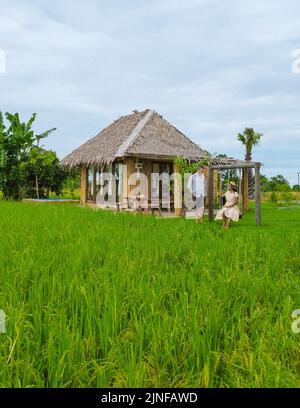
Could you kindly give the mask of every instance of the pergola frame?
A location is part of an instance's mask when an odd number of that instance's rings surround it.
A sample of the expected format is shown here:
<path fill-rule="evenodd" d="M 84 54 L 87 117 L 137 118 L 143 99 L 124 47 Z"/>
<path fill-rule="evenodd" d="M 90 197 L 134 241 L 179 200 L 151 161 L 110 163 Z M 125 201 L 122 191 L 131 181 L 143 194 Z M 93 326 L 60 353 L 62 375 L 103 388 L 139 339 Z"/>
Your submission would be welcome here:
<path fill-rule="evenodd" d="M 232 164 L 214 164 L 212 161 L 209 165 L 209 183 L 208 187 L 209 209 L 209 220 L 212 222 L 214 219 L 214 171 L 216 170 L 220 172 L 223 170 L 236 169 L 242 169 L 243 171 L 242 181 L 243 191 L 243 211 L 248 211 L 248 181 L 249 169 L 255 169 L 255 211 L 256 225 L 261 227 L 261 194 L 260 171 L 261 163 L 257 162 L 255 163 L 253 162 L 249 163 L 243 162 Z"/>

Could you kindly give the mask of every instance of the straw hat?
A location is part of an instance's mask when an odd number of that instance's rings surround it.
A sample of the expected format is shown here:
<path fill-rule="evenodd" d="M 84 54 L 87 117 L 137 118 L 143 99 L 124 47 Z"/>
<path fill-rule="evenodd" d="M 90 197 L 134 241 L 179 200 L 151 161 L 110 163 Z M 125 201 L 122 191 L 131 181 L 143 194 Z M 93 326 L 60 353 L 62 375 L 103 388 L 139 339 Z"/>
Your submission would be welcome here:
<path fill-rule="evenodd" d="M 236 192 L 238 189 L 236 183 L 232 181 L 229 181 L 228 185 L 230 185 Z"/>

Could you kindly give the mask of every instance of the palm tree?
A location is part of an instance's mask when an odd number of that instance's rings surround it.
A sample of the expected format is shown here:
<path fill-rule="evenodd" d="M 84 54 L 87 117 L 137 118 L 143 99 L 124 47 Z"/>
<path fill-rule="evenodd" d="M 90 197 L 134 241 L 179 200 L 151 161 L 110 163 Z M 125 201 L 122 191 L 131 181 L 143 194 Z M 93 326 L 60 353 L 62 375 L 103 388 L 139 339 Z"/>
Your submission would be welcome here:
<path fill-rule="evenodd" d="M 255 132 L 253 128 L 245 128 L 244 132 L 242 134 L 238 132 L 238 139 L 246 148 L 245 160 L 247 161 L 251 161 L 252 159 L 252 150 L 254 146 L 259 144 L 260 140 L 263 135 L 262 133 Z"/>
<path fill-rule="evenodd" d="M 252 153 L 253 147 L 259 144 L 261 139 L 263 135 L 262 133 L 255 132 L 253 128 L 245 128 L 244 132 L 242 134 L 238 133 L 237 139 L 246 147 L 245 160 L 247 161 L 251 161 L 252 159 Z M 249 197 L 252 198 L 254 197 L 254 184 L 255 184 L 252 170 L 250 169 L 248 173 L 249 181 Z"/>

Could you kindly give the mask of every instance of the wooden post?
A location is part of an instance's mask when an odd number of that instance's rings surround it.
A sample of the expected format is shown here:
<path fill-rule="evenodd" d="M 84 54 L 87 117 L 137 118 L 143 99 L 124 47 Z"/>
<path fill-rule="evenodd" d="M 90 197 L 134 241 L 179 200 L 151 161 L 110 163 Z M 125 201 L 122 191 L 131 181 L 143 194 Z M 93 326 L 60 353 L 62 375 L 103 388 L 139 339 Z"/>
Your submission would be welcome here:
<path fill-rule="evenodd" d="M 218 193 L 218 172 L 217 170 L 213 170 L 214 176 L 214 196 L 215 204 L 217 199 Z"/>
<path fill-rule="evenodd" d="M 151 160 L 144 160 L 144 167 L 142 171 L 147 177 L 148 183 L 148 189 L 147 191 L 148 197 L 147 196 L 148 204 L 152 202 L 151 201 L 152 188 L 151 184 L 152 162 Z"/>
<path fill-rule="evenodd" d="M 132 196 L 131 195 L 131 191 L 135 188 L 135 186 L 129 185 L 128 181 L 131 175 L 136 172 L 135 167 L 135 162 L 136 162 L 135 158 L 128 157 L 126 160 L 127 168 L 127 175 L 128 193 L 128 197 Z"/>
<path fill-rule="evenodd" d="M 239 184 L 238 188 L 239 194 L 238 201 L 238 205 L 241 209 L 241 210 L 243 214 L 243 206 L 242 199 L 243 195 L 242 190 L 242 171 L 243 170 L 239 169 Z"/>
<path fill-rule="evenodd" d="M 248 192 L 249 184 L 248 182 L 249 178 L 248 173 L 249 175 L 249 170 L 248 168 L 244 168 L 243 171 L 243 194 L 242 192 L 243 198 L 243 212 L 247 212 L 249 209 L 249 198 Z"/>
<path fill-rule="evenodd" d="M 213 170 L 210 166 L 209 169 L 209 183 L 208 187 L 209 205 L 209 221 L 212 222 L 214 218 L 214 179 L 214 175 Z"/>
<path fill-rule="evenodd" d="M 82 167 L 81 170 L 81 203 L 84 204 L 87 202 L 88 190 L 88 170 L 86 167 Z"/>
<path fill-rule="evenodd" d="M 222 181 L 223 183 L 222 176 L 222 172 L 220 169 L 219 174 L 219 192 L 220 196 L 219 200 L 219 204 L 220 210 L 223 206 L 223 196 L 222 198 L 223 192 L 223 185 Z"/>
<path fill-rule="evenodd" d="M 256 216 L 256 224 L 259 226 L 261 226 L 261 190 L 260 171 L 260 163 L 257 163 L 255 166 L 255 204 L 256 212 L 255 210 Z"/>
<path fill-rule="evenodd" d="M 123 185 L 121 201 L 126 209 L 128 208 L 128 178 L 127 163 L 125 160 L 122 165 L 122 169 Z"/>
<path fill-rule="evenodd" d="M 97 194 L 96 189 L 96 181 L 97 171 L 95 167 L 93 170 L 93 203 L 96 203 L 96 198 Z"/>
<path fill-rule="evenodd" d="M 177 216 L 181 216 L 182 214 L 182 177 L 179 171 L 179 170 L 178 166 L 174 164 L 174 199 L 175 215 Z"/>

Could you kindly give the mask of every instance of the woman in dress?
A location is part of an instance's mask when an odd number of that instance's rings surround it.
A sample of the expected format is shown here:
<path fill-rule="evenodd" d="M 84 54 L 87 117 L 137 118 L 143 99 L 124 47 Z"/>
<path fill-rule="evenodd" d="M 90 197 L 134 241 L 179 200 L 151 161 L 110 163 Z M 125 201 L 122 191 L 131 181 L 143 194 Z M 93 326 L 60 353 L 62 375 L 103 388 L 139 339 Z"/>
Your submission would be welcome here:
<path fill-rule="evenodd" d="M 224 206 L 223 206 L 221 210 L 219 210 L 216 216 L 216 220 L 223 220 L 223 227 L 224 229 L 228 229 L 231 221 L 237 222 L 239 219 L 240 215 L 240 211 L 237 205 L 238 201 L 238 197 L 237 187 L 235 183 L 231 181 L 230 181 L 228 185 L 228 190 L 225 194 L 226 202 Z"/>

